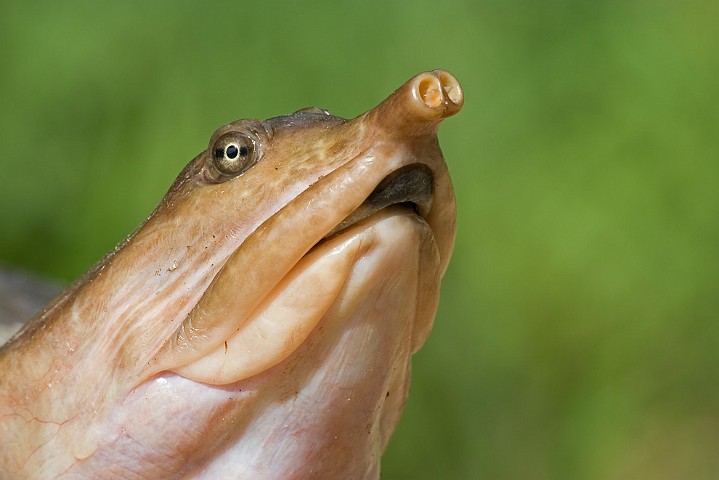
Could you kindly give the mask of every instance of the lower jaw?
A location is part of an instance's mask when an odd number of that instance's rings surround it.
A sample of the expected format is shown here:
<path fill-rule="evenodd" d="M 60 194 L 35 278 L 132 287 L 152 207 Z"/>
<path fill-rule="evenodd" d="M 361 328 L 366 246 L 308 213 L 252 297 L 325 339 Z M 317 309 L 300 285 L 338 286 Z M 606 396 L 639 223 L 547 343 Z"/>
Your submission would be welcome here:
<path fill-rule="evenodd" d="M 140 385 L 119 403 L 104 428 L 106 440 L 86 466 L 128 450 L 133 439 L 142 438 L 147 457 L 167 459 L 165 474 L 174 470 L 196 478 L 287 478 L 299 475 L 313 478 L 376 477 L 380 456 L 400 416 L 408 391 L 411 355 L 420 318 L 420 293 L 426 280 L 421 279 L 426 252 L 435 245 L 428 226 L 419 216 L 401 207 L 391 207 L 313 248 L 313 255 L 325 255 L 340 244 L 356 239 L 363 247 L 356 250 L 340 292 L 302 343 L 278 364 L 251 377 L 226 385 L 207 385 L 166 372 Z M 304 296 L 311 301 L 314 285 L 307 285 Z"/>

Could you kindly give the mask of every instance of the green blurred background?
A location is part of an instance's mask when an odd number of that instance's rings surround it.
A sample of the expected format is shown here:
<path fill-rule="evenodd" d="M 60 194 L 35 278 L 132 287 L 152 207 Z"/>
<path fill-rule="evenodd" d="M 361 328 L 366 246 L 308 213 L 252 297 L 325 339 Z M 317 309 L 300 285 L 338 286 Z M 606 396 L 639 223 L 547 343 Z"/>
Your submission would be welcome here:
<path fill-rule="evenodd" d="M 465 86 L 465 110 L 442 125 L 440 139 L 457 188 L 459 219 L 456 253 L 443 284 L 442 303 L 432 336 L 414 360 L 413 394 L 383 461 L 383 479 L 719 479 L 719 330 L 717 326 L 719 271 L 719 113 L 719 3 L 715 1 L 526 1 L 300 2 L 19 2 L 0 2 L 0 261 L 67 282 L 79 275 L 147 217 L 184 164 L 202 149 L 215 127 L 241 117 L 271 117 L 314 104 L 350 118 L 373 106 L 416 72 L 440 67 L 451 70 Z"/>

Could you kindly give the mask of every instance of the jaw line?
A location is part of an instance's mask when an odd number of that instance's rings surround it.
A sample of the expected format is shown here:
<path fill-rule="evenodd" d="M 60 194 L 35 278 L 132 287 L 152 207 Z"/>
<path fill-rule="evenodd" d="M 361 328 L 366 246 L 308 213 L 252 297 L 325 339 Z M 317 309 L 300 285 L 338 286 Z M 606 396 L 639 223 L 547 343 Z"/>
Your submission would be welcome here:
<path fill-rule="evenodd" d="M 252 377 L 272 368 L 293 356 L 326 315 L 338 302 L 345 304 L 347 278 L 352 275 L 372 292 L 377 289 L 361 279 L 363 274 L 382 282 L 382 278 L 397 276 L 409 282 L 413 272 L 419 275 L 425 261 L 433 265 L 433 258 L 427 259 L 422 256 L 436 251 L 436 244 L 430 228 L 423 218 L 402 206 L 390 206 L 316 245 L 297 262 L 275 287 L 270 290 L 260 303 L 219 346 L 196 360 L 173 371 L 185 377 L 216 385 L 226 385 Z M 366 259 L 389 254 L 394 255 L 392 271 L 386 271 L 387 265 L 379 261 L 368 264 Z M 408 254 L 417 245 L 415 260 L 403 265 L 399 250 Z M 414 305 L 417 286 L 396 290 L 395 295 L 412 295 Z M 366 302 L 359 291 L 352 294 L 353 302 L 360 304 Z M 431 274 L 427 279 L 416 278 L 413 282 L 439 281 Z M 414 323 L 410 335 L 414 336 Z M 408 271 L 398 273 L 395 269 Z M 353 315 L 350 310 L 344 315 Z"/>

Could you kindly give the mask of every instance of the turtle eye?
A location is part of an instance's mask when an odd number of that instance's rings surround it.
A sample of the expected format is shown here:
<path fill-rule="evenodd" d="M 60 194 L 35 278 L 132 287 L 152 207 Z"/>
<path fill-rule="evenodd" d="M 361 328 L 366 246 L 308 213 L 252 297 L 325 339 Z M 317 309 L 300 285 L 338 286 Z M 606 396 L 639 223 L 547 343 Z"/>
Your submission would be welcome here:
<path fill-rule="evenodd" d="M 236 132 L 229 132 L 220 137 L 214 144 L 211 150 L 213 158 L 213 164 L 216 170 L 223 176 L 236 176 L 244 172 L 256 162 L 255 147 L 253 140 L 246 135 Z"/>

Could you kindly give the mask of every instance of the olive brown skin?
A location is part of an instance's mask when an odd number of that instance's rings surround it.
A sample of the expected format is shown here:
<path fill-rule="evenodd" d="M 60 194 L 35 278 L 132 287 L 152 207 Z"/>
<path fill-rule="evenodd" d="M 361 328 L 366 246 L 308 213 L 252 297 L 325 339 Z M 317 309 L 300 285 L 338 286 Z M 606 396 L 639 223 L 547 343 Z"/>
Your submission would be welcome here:
<path fill-rule="evenodd" d="M 436 136 L 441 121 L 461 110 L 464 94 L 455 77 L 439 69 L 414 76 L 375 108 L 349 121 L 315 108 L 265 120 L 239 120 L 216 130 L 206 149 L 187 165 L 148 220 L 124 242 L 54 300 L 0 350 L 0 478 L 379 478 L 379 459 L 398 420 L 408 394 L 411 356 L 428 336 L 437 307 L 440 281 L 449 261 L 454 241 L 456 214 L 453 189 Z"/>

